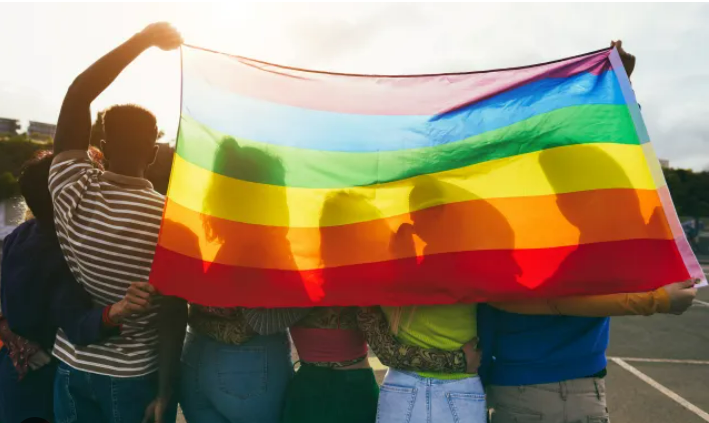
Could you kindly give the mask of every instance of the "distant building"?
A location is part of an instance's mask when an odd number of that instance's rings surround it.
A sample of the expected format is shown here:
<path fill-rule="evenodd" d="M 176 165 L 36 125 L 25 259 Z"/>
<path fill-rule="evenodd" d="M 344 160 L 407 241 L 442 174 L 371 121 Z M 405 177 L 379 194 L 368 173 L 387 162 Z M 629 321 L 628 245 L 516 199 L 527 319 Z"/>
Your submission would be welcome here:
<path fill-rule="evenodd" d="M 660 164 L 663 169 L 668 169 L 670 168 L 670 164 L 669 160 L 665 159 L 659 159 Z"/>
<path fill-rule="evenodd" d="M 0 134 L 4 134 L 13 136 L 16 135 L 20 127 L 19 121 L 15 119 L 0 118 Z"/>
<path fill-rule="evenodd" d="M 55 135 L 56 131 L 56 125 L 32 121 L 29 121 L 29 126 L 27 132 L 29 137 L 33 139 L 44 140 L 53 139 Z"/>

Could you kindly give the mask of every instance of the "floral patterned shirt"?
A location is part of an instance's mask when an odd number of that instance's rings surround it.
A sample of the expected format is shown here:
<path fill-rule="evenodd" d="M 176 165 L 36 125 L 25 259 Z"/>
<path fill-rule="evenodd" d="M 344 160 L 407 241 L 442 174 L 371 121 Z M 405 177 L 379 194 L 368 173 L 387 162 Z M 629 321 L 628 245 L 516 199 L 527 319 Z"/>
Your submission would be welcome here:
<path fill-rule="evenodd" d="M 313 309 L 307 316 L 298 322 L 296 326 L 308 328 L 333 329 L 345 329 L 362 331 L 369 345 L 383 364 L 400 370 L 437 372 L 448 373 L 463 373 L 466 369 L 466 359 L 462 350 L 448 351 L 429 349 L 403 344 L 392 334 L 388 320 L 380 307 L 323 307 Z M 364 360 L 366 356 L 347 362 L 321 362 L 308 364 L 325 367 L 345 367 Z"/>
<path fill-rule="evenodd" d="M 0 313 L 0 340 L 8 348 L 9 356 L 18 374 L 18 380 L 22 381 L 29 371 L 29 358 L 42 349 L 39 345 L 17 335 L 10 331 L 8 323 L 4 316 Z"/>
<path fill-rule="evenodd" d="M 238 307 L 228 308 L 211 307 L 192 304 L 190 308 L 189 321 L 190 328 L 219 342 L 234 345 L 239 345 L 247 342 L 255 336 L 260 335 L 269 335 L 284 331 L 294 323 L 301 319 L 311 311 L 306 308 L 291 308 L 259 309 Z"/>

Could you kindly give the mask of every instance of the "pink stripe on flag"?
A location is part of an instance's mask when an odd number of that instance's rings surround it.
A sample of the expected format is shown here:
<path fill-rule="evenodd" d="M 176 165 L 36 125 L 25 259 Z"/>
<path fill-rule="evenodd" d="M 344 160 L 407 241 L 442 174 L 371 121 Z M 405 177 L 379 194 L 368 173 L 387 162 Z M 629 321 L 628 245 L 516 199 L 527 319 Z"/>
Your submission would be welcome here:
<path fill-rule="evenodd" d="M 658 189 L 659 197 L 665 214 L 674 236 L 678 251 L 686 267 L 687 271 L 691 278 L 702 280 L 700 287 L 707 286 L 707 278 L 692 249 L 687 239 L 678 217 L 668 188 L 665 186 Z"/>
<path fill-rule="evenodd" d="M 658 193 L 666 219 L 669 224 L 674 237 L 677 249 L 682 259 L 687 271 L 691 278 L 698 279 L 702 281 L 699 286 L 707 286 L 707 278 L 692 249 L 687 239 L 680 222 L 669 191 L 661 171 L 660 170 L 658 178 L 661 177 L 663 181 L 655 181 L 658 186 L 660 182 L 664 185 L 658 188 Z M 647 139 L 647 132 L 629 79 L 619 54 L 615 48 L 610 51 L 609 59 L 618 81 L 632 116 L 636 129 L 642 141 L 643 135 Z M 650 168 L 659 167 L 659 163 L 655 160 L 655 162 L 647 164 Z"/>
<path fill-rule="evenodd" d="M 380 115 L 433 115 L 457 109 L 495 95 L 544 78 L 564 78 L 586 72 L 597 74 L 610 69 L 608 58 L 610 49 L 556 62 L 520 68 L 513 70 L 413 76 L 357 76 L 300 70 L 212 52 L 192 47 L 183 46 L 183 66 L 184 78 L 200 78 L 221 89 L 249 97 L 301 108 L 353 114 Z"/>

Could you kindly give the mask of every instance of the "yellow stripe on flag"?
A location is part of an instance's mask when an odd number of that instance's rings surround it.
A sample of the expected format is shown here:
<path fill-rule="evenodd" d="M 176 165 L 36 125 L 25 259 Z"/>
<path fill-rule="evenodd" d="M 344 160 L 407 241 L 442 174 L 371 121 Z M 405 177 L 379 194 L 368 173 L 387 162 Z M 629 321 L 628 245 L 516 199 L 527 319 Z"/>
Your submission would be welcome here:
<path fill-rule="evenodd" d="M 332 226 L 373 220 L 402 214 L 439 204 L 479 199 L 535 196 L 569 192 L 616 188 L 657 189 L 646 161 L 646 153 L 642 146 L 606 143 L 602 144 L 566 146 L 486 162 L 448 171 L 421 176 L 384 184 L 343 189 L 314 189 L 277 186 L 243 181 L 216 174 L 194 165 L 175 155 L 168 196 L 171 200 L 193 211 L 238 222 L 274 226 L 309 227 Z M 380 215 L 340 216 L 330 213 L 327 220 L 321 222 L 321 211 L 324 201 L 329 196 L 343 191 L 364 197 L 380 211 Z M 410 193 L 416 185 L 424 192 L 434 186 L 438 191 L 430 193 L 430 201 L 410 201 Z M 445 183 L 442 188 L 437 182 Z"/>

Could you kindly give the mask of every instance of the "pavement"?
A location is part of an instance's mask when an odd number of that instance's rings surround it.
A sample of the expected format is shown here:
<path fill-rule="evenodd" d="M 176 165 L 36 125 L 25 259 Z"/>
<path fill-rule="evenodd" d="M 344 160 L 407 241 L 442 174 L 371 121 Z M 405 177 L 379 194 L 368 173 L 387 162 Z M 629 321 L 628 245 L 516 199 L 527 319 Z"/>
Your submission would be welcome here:
<path fill-rule="evenodd" d="M 682 316 L 665 315 L 624 317 L 614 318 L 611 324 L 611 341 L 608 353 L 607 399 L 612 423 L 709 423 L 709 331 L 705 328 L 709 321 L 709 287 L 700 289 L 695 305 Z M 374 357 L 372 361 L 379 383 L 383 380 L 386 368 Z M 700 257 L 705 273 L 709 275 L 709 257 Z"/>
<path fill-rule="evenodd" d="M 682 316 L 663 315 L 614 318 L 611 325 L 611 342 L 608 354 L 612 358 L 608 368 L 608 401 L 613 423 L 675 423 L 709 423 L 709 332 L 705 329 L 709 319 L 709 288 L 702 288 L 699 293 L 696 304 Z M 709 265 L 705 265 L 705 272 L 709 272 Z"/>

